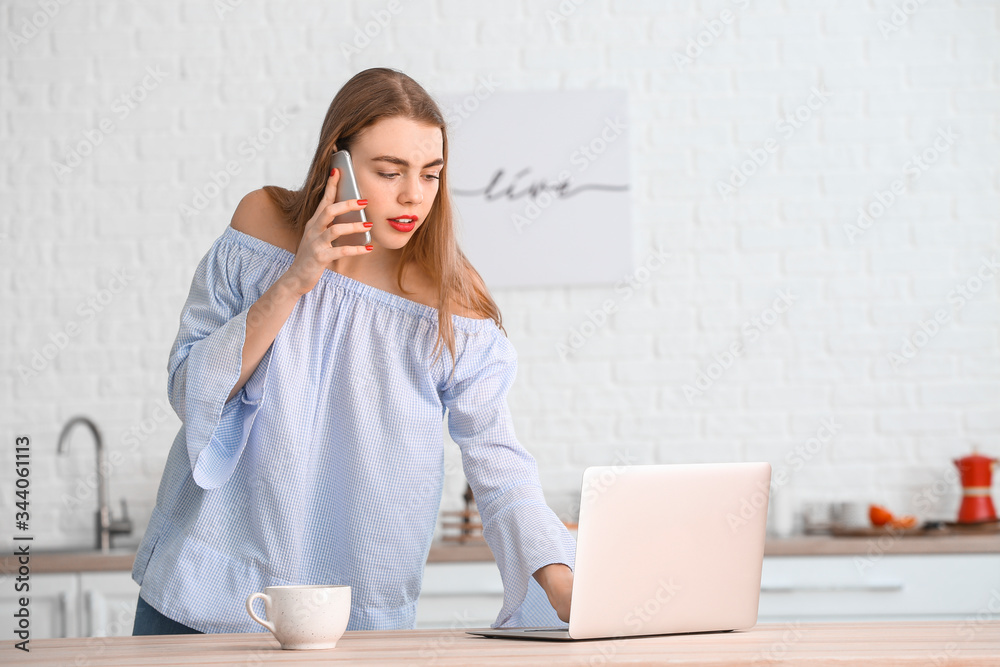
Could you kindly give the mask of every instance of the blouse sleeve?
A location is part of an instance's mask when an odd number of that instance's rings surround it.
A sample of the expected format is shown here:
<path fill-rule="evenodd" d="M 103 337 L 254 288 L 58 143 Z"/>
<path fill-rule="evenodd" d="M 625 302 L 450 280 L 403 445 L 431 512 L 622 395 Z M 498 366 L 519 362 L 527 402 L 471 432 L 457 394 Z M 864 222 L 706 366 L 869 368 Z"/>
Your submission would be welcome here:
<path fill-rule="evenodd" d="M 200 262 L 193 279 L 189 295 L 181 314 L 179 331 L 170 354 L 168 369 L 168 393 L 171 404 L 183 423 L 194 481 L 202 488 L 213 489 L 224 485 L 234 471 L 247 441 L 256 414 L 264 398 L 264 386 L 271 353 L 269 349 L 254 372 L 238 393 L 227 401 L 230 392 L 240 377 L 247 311 L 260 294 L 244 294 L 245 273 L 253 268 L 244 264 L 252 263 L 237 246 L 219 239 Z"/>
<path fill-rule="evenodd" d="M 516 439 L 506 397 L 516 374 L 516 356 L 512 344 L 499 332 L 485 327 L 475 335 L 471 334 L 456 358 L 455 377 L 441 394 L 448 411 L 448 427 L 453 440 L 460 446 L 465 474 L 471 485 L 483 523 L 483 532 L 499 568 L 504 588 L 504 603 L 493 627 L 556 625 L 562 624 L 532 574 L 545 565 L 559 563 L 574 567 L 575 542 L 563 524 L 545 502 L 535 460 Z"/>

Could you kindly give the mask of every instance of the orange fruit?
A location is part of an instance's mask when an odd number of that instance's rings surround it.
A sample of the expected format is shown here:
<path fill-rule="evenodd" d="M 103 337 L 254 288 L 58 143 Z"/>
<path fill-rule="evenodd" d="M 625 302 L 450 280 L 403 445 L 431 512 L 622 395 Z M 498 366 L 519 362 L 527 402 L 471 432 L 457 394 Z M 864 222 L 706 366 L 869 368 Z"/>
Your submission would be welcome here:
<path fill-rule="evenodd" d="M 908 515 L 890 521 L 889 524 L 892 528 L 901 529 L 910 529 L 916 527 L 917 523 L 916 516 Z"/>
<path fill-rule="evenodd" d="M 894 520 L 892 513 L 882 506 L 872 504 L 869 508 L 869 517 L 873 526 L 883 526 Z"/>

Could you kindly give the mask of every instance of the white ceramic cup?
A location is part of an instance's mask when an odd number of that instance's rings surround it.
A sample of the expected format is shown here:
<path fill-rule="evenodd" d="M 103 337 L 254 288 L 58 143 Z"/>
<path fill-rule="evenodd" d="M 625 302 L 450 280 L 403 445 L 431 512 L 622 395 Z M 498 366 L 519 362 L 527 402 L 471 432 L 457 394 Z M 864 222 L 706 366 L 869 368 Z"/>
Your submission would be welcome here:
<path fill-rule="evenodd" d="M 246 607 L 250 616 L 274 635 L 283 649 L 301 650 L 306 649 L 334 649 L 346 628 L 350 617 L 351 587 L 344 585 L 293 585 L 289 586 L 270 586 L 265 588 L 265 592 L 254 592 L 246 599 Z M 252 604 L 258 598 L 263 599 L 266 618 L 262 619 L 255 613 Z"/>

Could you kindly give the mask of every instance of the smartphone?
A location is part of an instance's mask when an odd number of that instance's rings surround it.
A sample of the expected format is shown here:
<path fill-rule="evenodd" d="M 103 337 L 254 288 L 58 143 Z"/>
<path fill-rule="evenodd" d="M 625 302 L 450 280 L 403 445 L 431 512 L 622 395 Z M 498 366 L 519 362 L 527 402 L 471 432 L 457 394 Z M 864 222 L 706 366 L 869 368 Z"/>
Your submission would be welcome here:
<path fill-rule="evenodd" d="M 337 168 L 340 173 L 335 202 L 362 198 L 357 185 L 356 177 L 354 173 L 350 155 L 345 149 L 334 153 L 331 160 L 331 168 Z M 365 232 L 346 235 L 336 239 L 335 245 L 368 245 L 372 243 L 370 230 Z M 356 211 L 351 211 L 335 218 L 333 224 L 367 222 L 364 209 Z"/>

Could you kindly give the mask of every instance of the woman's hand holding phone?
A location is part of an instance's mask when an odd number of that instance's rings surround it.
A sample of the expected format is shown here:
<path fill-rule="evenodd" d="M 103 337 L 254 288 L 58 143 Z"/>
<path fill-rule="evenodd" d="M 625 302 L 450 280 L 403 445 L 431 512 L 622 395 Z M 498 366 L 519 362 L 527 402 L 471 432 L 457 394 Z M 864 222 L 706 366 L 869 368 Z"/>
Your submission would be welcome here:
<path fill-rule="evenodd" d="M 318 282 L 324 270 L 334 261 L 346 256 L 366 254 L 371 251 L 371 246 L 358 245 L 336 246 L 333 241 L 344 235 L 362 234 L 370 228 L 370 222 L 344 223 L 333 224 L 335 218 L 351 211 L 363 210 L 368 201 L 355 199 L 339 202 L 335 201 L 341 170 L 332 169 L 323 197 L 311 219 L 306 224 L 293 263 L 283 277 L 296 294 L 302 295 L 312 290 Z"/>
<path fill-rule="evenodd" d="M 362 199 L 349 199 L 337 202 L 337 188 L 340 177 L 340 169 L 332 169 L 322 198 L 312 218 L 306 223 L 291 266 L 250 308 L 246 317 L 246 332 L 243 345 L 240 376 L 229 394 L 229 400 L 236 395 L 256 368 L 294 308 L 300 297 L 309 292 L 316 286 L 324 270 L 334 261 L 346 256 L 359 255 L 371 252 L 372 245 L 333 245 L 336 240 L 345 235 L 360 234 L 362 239 L 372 223 L 362 222 L 341 222 L 334 224 L 334 219 L 349 212 L 362 211 L 368 203 Z"/>

